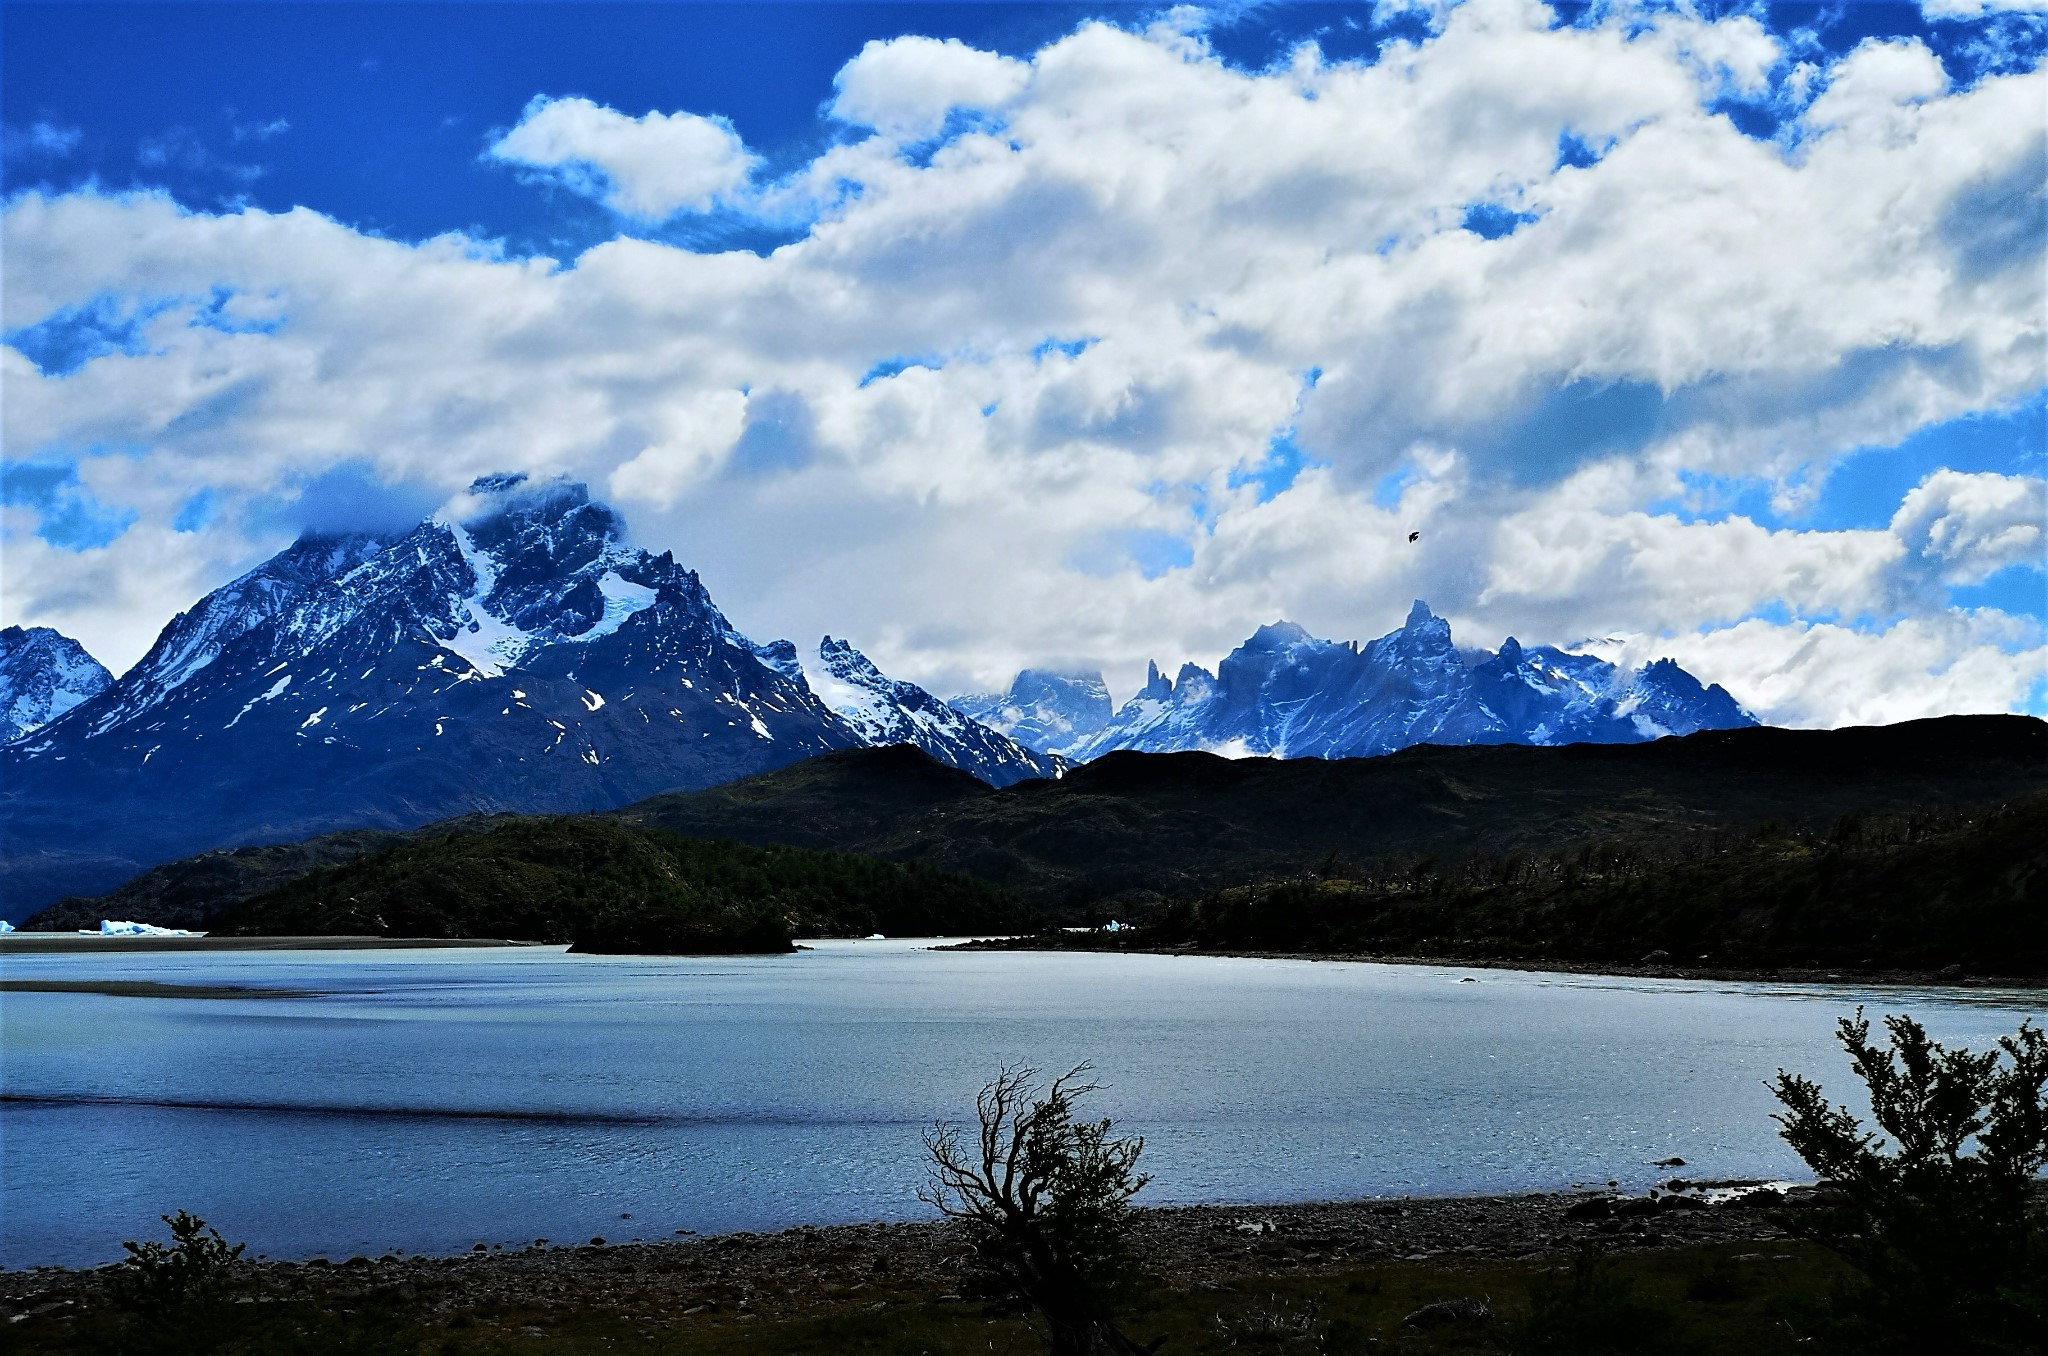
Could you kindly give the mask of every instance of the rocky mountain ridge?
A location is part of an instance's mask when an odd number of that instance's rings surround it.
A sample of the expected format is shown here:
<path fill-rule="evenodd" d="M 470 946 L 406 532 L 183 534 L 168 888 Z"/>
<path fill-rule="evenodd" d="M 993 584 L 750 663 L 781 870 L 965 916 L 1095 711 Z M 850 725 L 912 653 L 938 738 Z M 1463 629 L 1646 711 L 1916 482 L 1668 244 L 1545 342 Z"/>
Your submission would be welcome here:
<path fill-rule="evenodd" d="M 1526 648 L 1510 636 L 1497 652 L 1470 654 L 1453 645 L 1449 624 L 1418 599 L 1402 628 L 1364 644 L 1323 640 L 1284 620 L 1262 627 L 1211 671 L 1188 663 L 1170 680 L 1153 665 L 1141 690 L 1106 719 L 1087 695 L 1101 690 L 1100 675 L 1061 675 L 1055 683 L 1028 669 L 1004 696 L 958 698 L 955 705 L 1027 745 L 1083 762 L 1119 749 L 1149 752 L 1207 751 L 1239 756 L 1335 758 L 1378 755 L 1414 745 L 1625 743 L 1759 723 L 1720 686 L 1705 686 L 1668 658 L 1628 672 L 1598 657 L 1546 645 Z"/>

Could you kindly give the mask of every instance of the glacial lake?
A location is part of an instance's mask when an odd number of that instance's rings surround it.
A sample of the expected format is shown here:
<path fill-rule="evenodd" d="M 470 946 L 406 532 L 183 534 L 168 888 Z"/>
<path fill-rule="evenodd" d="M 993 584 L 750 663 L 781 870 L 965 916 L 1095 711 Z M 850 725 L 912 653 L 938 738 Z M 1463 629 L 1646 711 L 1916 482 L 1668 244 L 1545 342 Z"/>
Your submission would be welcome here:
<path fill-rule="evenodd" d="M 1089 1059 L 1107 1086 L 1092 1104 L 1147 1140 L 1148 1202 L 1257 1201 L 1559 1189 L 1614 1180 L 1635 1189 L 1675 1174 L 1653 1160 L 1683 1156 L 1685 1177 L 1801 1177 L 1800 1164 L 1776 1138 L 1765 1081 L 1781 1066 L 1815 1074 L 1837 1099 L 1860 1102 L 1831 1028 L 1857 1005 L 1918 1016 L 1942 1040 L 1982 1046 L 2045 1006 L 2040 993 L 1618 979 L 1489 970 L 1216 958 L 945 952 L 894 942 L 826 942 L 787 958 L 570 957 L 557 949 L 6 955 L 0 974 L 26 980 L 134 980 L 315 990 L 307 997 L 199 999 L 11 991 L 0 1002 L 0 1265 L 89 1264 L 120 1257 L 120 1239 L 162 1235 L 158 1215 L 187 1208 L 270 1257 L 457 1251 L 482 1243 L 610 1241 L 857 1220 L 922 1218 L 920 1128 L 968 1112 L 974 1091 L 1007 1061 L 1059 1070 Z"/>

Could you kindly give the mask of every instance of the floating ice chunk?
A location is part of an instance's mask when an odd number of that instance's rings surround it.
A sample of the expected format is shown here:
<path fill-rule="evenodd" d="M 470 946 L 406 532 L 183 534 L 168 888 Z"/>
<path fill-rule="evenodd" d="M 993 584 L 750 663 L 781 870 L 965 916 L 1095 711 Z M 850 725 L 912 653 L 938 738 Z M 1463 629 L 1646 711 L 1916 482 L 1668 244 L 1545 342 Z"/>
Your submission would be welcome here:
<path fill-rule="evenodd" d="M 4 919 L 0 919 L 0 934 L 12 933 L 16 930 L 11 923 Z"/>
<path fill-rule="evenodd" d="M 87 930 L 80 930 L 87 935 L 116 936 L 187 937 L 203 935 L 189 930 L 168 928 L 132 921 L 102 920 L 97 935 Z"/>
<path fill-rule="evenodd" d="M 865 940 L 886 940 L 885 935 L 877 932 L 869 935 Z"/>

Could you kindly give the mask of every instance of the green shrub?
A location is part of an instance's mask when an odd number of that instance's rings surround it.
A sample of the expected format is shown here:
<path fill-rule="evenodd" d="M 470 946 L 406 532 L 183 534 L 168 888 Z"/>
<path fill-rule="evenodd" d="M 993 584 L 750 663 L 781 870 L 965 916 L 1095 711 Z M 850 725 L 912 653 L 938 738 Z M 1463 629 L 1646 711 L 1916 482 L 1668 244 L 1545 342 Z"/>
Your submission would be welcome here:
<path fill-rule="evenodd" d="M 1845 1108 L 1829 1104 L 1817 1083 L 1780 1071 L 1773 1090 L 1784 1105 L 1780 1133 L 1831 1190 L 1823 1204 L 1784 1216 L 1784 1228 L 1835 1252 L 1862 1281 L 1837 1307 L 1841 1341 L 1863 1351 L 2011 1352 L 2048 1350 L 2048 1227 L 2035 1180 L 2048 1161 L 2048 1038 L 2029 1022 L 1985 1052 L 1944 1048 L 1908 1016 L 1886 1017 L 1889 1046 L 1874 1046 L 1861 1009 L 1839 1023 L 1838 1036 L 1868 1092 L 1877 1131 L 1869 1131 Z"/>
<path fill-rule="evenodd" d="M 234 1265 L 246 1246 L 230 1243 L 198 1217 L 180 1209 L 175 1215 L 161 1217 L 170 1230 L 171 1242 L 126 1240 L 122 1246 L 128 1254 L 110 1278 L 110 1298 L 119 1317 L 117 1346 L 130 1352 L 205 1352 L 219 1349 L 228 1339 L 233 1301 Z"/>

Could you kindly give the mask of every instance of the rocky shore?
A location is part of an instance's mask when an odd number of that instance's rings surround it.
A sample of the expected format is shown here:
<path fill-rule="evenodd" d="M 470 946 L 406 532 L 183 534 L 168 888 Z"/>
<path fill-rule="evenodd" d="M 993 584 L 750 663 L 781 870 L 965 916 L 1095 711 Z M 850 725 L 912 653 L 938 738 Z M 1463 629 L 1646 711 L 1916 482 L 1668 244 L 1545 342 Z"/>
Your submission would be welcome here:
<path fill-rule="evenodd" d="M 477 1249 L 457 1256 L 386 1256 L 241 1263 L 246 1290 L 260 1297 L 310 1300 L 326 1307 L 381 1293 L 438 1316 L 503 1307 L 601 1309 L 626 1322 L 659 1322 L 704 1313 L 782 1318 L 909 1291 L 954 1290 L 960 1275 L 961 1242 L 951 1225 L 921 1222 L 798 1228 L 772 1234 L 742 1233 L 655 1243 L 537 1240 L 522 1249 Z M 1293 1204 L 1164 1207 L 1142 1210 L 1137 1248 L 1144 1271 L 1176 1290 L 1226 1290 L 1249 1277 L 1333 1272 L 1375 1260 L 1423 1261 L 1567 1255 L 1594 1241 L 1615 1252 L 1690 1246 L 1784 1240 L 1773 1219 L 1780 1209 L 1800 1209 L 1814 1189 L 1773 1190 L 1757 1183 L 1673 1183 L 1644 1197 L 1595 1192 Z M 12 1321 L 90 1311 L 104 1301 L 110 1268 L 0 1271 L 0 1313 Z"/>

